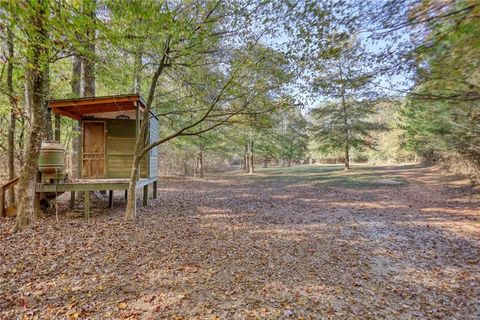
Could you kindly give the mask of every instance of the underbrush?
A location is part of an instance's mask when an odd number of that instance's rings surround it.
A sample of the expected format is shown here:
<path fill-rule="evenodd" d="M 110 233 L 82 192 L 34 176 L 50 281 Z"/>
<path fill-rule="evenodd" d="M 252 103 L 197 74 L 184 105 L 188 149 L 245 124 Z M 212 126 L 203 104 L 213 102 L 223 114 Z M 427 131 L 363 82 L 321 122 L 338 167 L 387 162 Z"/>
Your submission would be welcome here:
<path fill-rule="evenodd" d="M 450 172 L 456 174 L 466 177 L 470 180 L 471 186 L 476 192 L 480 191 L 480 160 L 474 161 L 471 160 L 456 154 L 442 155 L 436 163 Z"/>

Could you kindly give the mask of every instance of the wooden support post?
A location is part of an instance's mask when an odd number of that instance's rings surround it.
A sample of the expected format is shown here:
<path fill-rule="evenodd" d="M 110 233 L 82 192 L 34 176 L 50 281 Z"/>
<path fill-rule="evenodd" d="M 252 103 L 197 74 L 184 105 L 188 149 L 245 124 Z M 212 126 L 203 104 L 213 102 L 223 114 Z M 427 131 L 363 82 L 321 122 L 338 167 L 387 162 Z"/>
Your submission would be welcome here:
<path fill-rule="evenodd" d="M 139 139 L 138 138 L 140 134 L 141 124 L 140 118 L 141 116 L 138 102 L 136 102 L 136 110 L 135 108 L 136 115 L 136 119 L 135 135 L 135 139 Z M 141 176 L 140 163 L 142 162 L 140 161 L 137 168 L 138 175 L 137 177 L 137 181 L 140 180 Z"/>
<path fill-rule="evenodd" d="M 137 189 L 135 187 L 133 191 L 134 192 L 133 199 L 134 199 L 133 206 L 134 206 L 133 209 L 133 216 L 136 217 L 137 213 L 137 198 L 136 193 Z"/>
<path fill-rule="evenodd" d="M 109 208 L 112 209 L 113 207 L 113 190 L 109 190 Z"/>
<path fill-rule="evenodd" d="M 40 200 L 41 193 L 37 192 L 35 192 L 34 195 L 34 200 L 33 198 L 34 204 L 34 217 L 36 218 L 40 217 L 41 213 L 41 209 Z"/>
<path fill-rule="evenodd" d="M 6 200 L 5 202 L 6 191 L 10 188 L 14 188 L 14 185 L 18 183 L 19 179 L 18 177 L 12 180 L 11 180 L 4 185 L 2 186 L 0 186 L 0 216 L 2 216 L 6 214 Z M 15 204 L 11 203 L 9 205 L 11 206 Z M 40 177 L 37 177 L 37 181 L 39 178 Z"/>
<path fill-rule="evenodd" d="M 74 210 L 75 202 L 75 191 L 71 191 L 70 194 L 70 210 Z"/>
<path fill-rule="evenodd" d="M 78 124 L 80 129 L 80 133 L 78 137 L 78 142 L 77 161 L 77 178 L 81 178 L 83 175 L 82 170 L 83 172 L 83 135 L 84 137 L 83 122 L 79 120 Z"/>
<path fill-rule="evenodd" d="M 154 200 L 155 199 L 157 198 L 157 181 L 154 181 L 153 184 L 153 192 L 152 196 Z"/>
<path fill-rule="evenodd" d="M 146 206 L 148 205 L 148 184 L 143 187 L 143 204 L 141 205 Z"/>
<path fill-rule="evenodd" d="M 84 198 L 84 202 L 85 218 L 89 219 L 90 215 L 90 191 L 85 191 Z"/>

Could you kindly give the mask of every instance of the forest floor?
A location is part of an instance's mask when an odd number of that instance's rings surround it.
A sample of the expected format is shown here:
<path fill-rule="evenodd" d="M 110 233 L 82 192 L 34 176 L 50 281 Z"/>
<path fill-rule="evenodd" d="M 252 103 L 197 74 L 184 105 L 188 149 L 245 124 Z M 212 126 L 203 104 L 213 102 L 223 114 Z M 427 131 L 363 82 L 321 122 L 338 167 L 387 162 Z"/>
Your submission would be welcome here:
<path fill-rule="evenodd" d="M 107 200 L 98 198 L 93 204 L 98 208 L 89 222 L 66 210 L 66 200 L 60 204 L 58 224 L 54 215 L 37 221 L 33 229 L 21 234 L 9 235 L 12 220 L 2 219 L 0 225 L 0 319 L 29 318 L 54 319 L 58 318 L 131 319 L 185 318 L 202 319 L 320 319 L 479 319 L 480 312 L 480 198 L 470 194 L 466 182 L 430 167 L 404 166 L 386 167 L 356 166 L 348 173 L 339 166 L 301 166 L 303 167 L 260 169 L 253 176 L 238 172 L 220 174 L 200 180 L 164 178 L 158 185 L 158 198 L 142 209 L 136 222 L 123 222 L 122 215 L 125 205 L 121 192 L 116 197 L 114 211 L 102 209 L 107 206 Z"/>

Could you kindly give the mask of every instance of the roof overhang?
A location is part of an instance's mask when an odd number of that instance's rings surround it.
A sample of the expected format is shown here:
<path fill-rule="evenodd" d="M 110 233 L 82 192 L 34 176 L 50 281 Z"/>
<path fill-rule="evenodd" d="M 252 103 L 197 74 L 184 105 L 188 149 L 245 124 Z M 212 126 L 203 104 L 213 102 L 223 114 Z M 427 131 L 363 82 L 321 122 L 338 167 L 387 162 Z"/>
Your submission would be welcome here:
<path fill-rule="evenodd" d="M 54 100 L 50 101 L 49 107 L 54 113 L 77 120 L 81 120 L 83 116 L 92 115 L 99 113 L 118 112 L 120 113 L 126 111 L 139 109 L 142 112 L 145 108 L 145 103 L 142 97 L 137 94 L 131 94 L 129 95 L 120 95 L 72 99 Z"/>

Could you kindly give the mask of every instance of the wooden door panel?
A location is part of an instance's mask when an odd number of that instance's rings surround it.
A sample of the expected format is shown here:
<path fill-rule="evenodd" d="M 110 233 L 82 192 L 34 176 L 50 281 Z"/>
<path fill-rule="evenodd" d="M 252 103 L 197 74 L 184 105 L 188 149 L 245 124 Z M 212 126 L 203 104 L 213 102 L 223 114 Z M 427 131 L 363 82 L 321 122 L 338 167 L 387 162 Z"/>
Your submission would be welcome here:
<path fill-rule="evenodd" d="M 105 173 L 105 123 L 101 122 L 84 122 L 83 147 L 83 163 L 82 177 L 93 177 L 97 178 L 104 177 Z"/>

